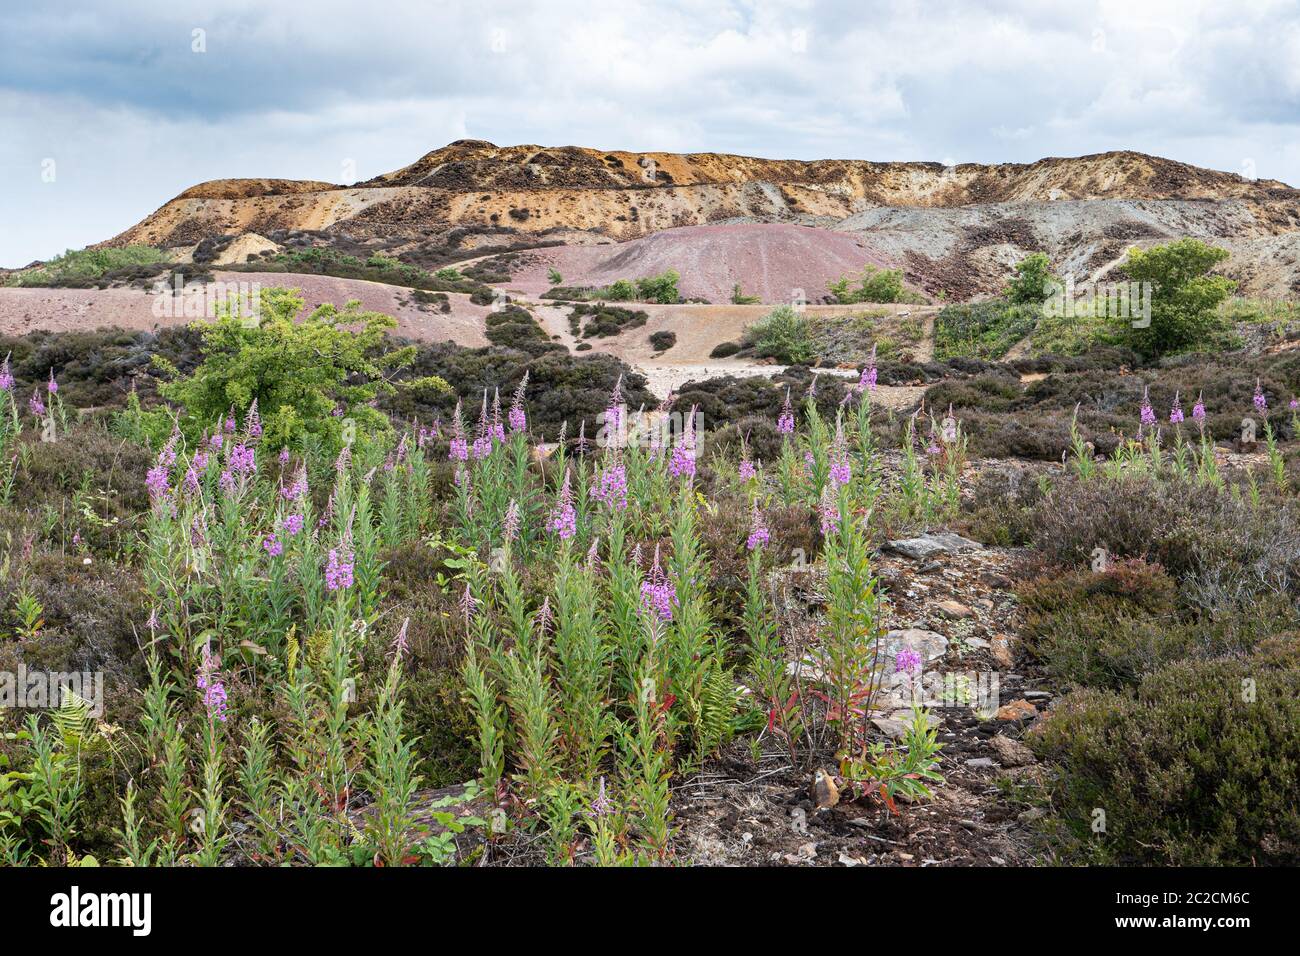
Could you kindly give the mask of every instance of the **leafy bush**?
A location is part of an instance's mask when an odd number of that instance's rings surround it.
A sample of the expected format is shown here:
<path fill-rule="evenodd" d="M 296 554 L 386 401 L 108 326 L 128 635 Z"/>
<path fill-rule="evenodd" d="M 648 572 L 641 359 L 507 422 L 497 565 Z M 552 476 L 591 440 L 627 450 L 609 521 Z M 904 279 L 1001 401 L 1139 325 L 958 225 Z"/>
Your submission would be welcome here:
<path fill-rule="evenodd" d="M 262 289 L 258 322 L 223 314 L 211 323 L 201 323 L 203 363 L 190 374 L 163 385 L 162 395 L 184 406 L 192 438 L 233 408 L 242 415 L 256 400 L 264 429 L 264 440 L 273 447 L 301 447 L 305 436 L 313 436 L 323 447 L 336 449 L 344 443 L 345 422 L 354 421 L 359 438 L 391 436 L 391 427 L 386 417 L 371 405 L 379 394 L 393 390 L 385 375 L 410 363 L 415 349 L 383 350 L 385 332 L 397 324 L 390 316 L 360 310 L 359 302 L 350 302 L 341 310 L 323 303 L 300 323 L 294 320 L 305 304 L 293 289 Z M 430 386 L 445 389 L 445 382 L 434 382 Z"/>
<path fill-rule="evenodd" d="M 84 285 L 119 270 L 129 270 L 134 267 L 159 265 L 169 262 L 169 256 L 158 248 L 144 245 L 129 245 L 123 247 L 94 249 L 70 250 L 42 265 L 10 276 L 8 284 L 22 286 Z"/>
<path fill-rule="evenodd" d="M 935 357 L 941 359 L 957 356 L 974 356 L 987 359 L 1001 358 L 1018 342 L 1033 330 L 1041 312 L 1034 306 L 1012 304 L 999 300 L 990 300 L 984 302 L 950 305 L 941 310 L 935 321 Z"/>
<path fill-rule="evenodd" d="M 780 306 L 746 329 L 744 335 L 744 344 L 753 349 L 755 355 L 761 358 L 771 357 L 785 365 L 807 364 L 815 358 L 812 342 L 806 321 L 790 306 Z"/>
<path fill-rule="evenodd" d="M 677 284 L 680 278 L 679 274 L 674 270 L 669 269 L 662 273 L 655 276 L 647 277 L 636 280 L 637 292 L 640 299 L 661 304 L 676 304 L 680 299 Z"/>
<path fill-rule="evenodd" d="M 1134 328 L 1131 320 L 1125 319 L 1116 327 L 1121 340 L 1148 358 L 1211 346 L 1227 327 L 1218 313 L 1219 306 L 1236 290 L 1236 283 L 1224 277 L 1208 275 L 1210 270 L 1228 258 L 1227 250 L 1210 246 L 1198 240 L 1189 238 L 1145 250 L 1133 249 L 1123 267 L 1131 281 L 1152 284 L 1151 320 L 1147 328 Z"/>
<path fill-rule="evenodd" d="M 741 344 L 733 341 L 721 342 L 711 350 L 709 357 L 714 358 L 725 358 L 734 355 L 742 349 Z"/>
<path fill-rule="evenodd" d="M 1013 304 L 1041 304 L 1048 298 L 1055 278 L 1052 273 L 1049 259 L 1044 253 L 1034 253 L 1018 263 L 1015 270 L 1016 275 L 1009 283 L 1005 293 L 1006 298 Z"/>
<path fill-rule="evenodd" d="M 1062 766 L 1056 801 L 1079 856 L 1108 862 L 1195 865 L 1300 864 L 1300 734 L 1300 639 L 1294 633 L 1277 636 L 1251 656 L 1171 663 L 1144 677 L 1133 692 L 1090 690 L 1067 695 L 1029 737 L 1036 752 Z M 1105 813 L 1105 834 L 1091 833 L 1097 807 Z"/>
<path fill-rule="evenodd" d="M 905 289 L 901 270 L 881 269 L 867 265 L 859 277 L 844 276 L 828 285 L 829 290 L 839 303 L 845 304 L 864 303 L 892 303 L 921 300 L 914 294 L 908 294 Z M 855 281 L 858 287 L 853 287 Z"/>

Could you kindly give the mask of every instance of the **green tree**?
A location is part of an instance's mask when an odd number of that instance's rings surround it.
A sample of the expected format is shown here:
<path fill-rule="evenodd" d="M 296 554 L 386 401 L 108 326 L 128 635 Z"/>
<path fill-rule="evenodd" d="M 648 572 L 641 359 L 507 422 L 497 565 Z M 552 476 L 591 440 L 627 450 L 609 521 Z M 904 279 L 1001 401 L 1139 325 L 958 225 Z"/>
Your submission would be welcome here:
<path fill-rule="evenodd" d="M 1229 257 L 1227 250 L 1188 238 L 1145 250 L 1131 249 L 1124 268 L 1132 282 L 1151 284 L 1151 312 L 1149 325 L 1135 327 L 1133 318 L 1125 318 L 1119 333 L 1124 341 L 1145 357 L 1152 358 L 1173 352 L 1186 351 L 1210 344 L 1226 325 L 1218 316 L 1218 307 L 1235 291 L 1237 283 L 1225 277 L 1209 275 L 1210 270 Z"/>
<path fill-rule="evenodd" d="M 1005 292 L 1006 298 L 1014 304 L 1038 304 L 1044 302 L 1051 293 L 1051 285 L 1057 281 L 1051 270 L 1050 260 L 1045 253 L 1034 253 L 1021 261 L 1015 268 L 1016 276 L 1011 279 Z"/>
<path fill-rule="evenodd" d="M 389 315 L 361 310 L 359 301 L 350 301 L 340 310 L 330 303 L 319 306 L 300 323 L 294 320 L 305 304 L 297 289 L 271 288 L 261 290 L 259 315 L 238 317 L 225 307 L 212 322 L 200 322 L 203 360 L 190 376 L 180 378 L 175 367 L 155 356 L 155 362 L 177 378 L 161 387 L 162 396 L 185 407 L 187 431 L 196 433 L 233 407 L 241 415 L 257 400 L 267 445 L 300 447 L 305 436 L 314 435 L 324 448 L 337 449 L 345 440 L 346 421 L 354 422 L 357 438 L 385 440 L 392 435 L 388 418 L 371 403 L 381 394 L 396 390 L 388 376 L 413 362 L 415 346 L 385 351 L 385 334 L 397 324 Z M 408 383 L 408 387 L 448 388 L 441 379 Z"/>
<path fill-rule="evenodd" d="M 780 306 L 746 330 L 744 338 L 746 344 L 753 347 L 756 355 L 761 358 L 771 357 L 784 364 L 807 364 L 815 358 L 815 349 L 805 320 L 790 306 Z"/>
<path fill-rule="evenodd" d="M 906 293 L 901 270 L 891 269 L 879 269 L 868 264 L 859 276 L 843 276 L 838 280 L 829 284 L 828 289 L 840 304 L 868 303 L 893 303 L 904 301 Z"/>
<path fill-rule="evenodd" d="M 641 300 L 665 304 L 676 304 L 680 298 L 677 286 L 680 276 L 675 270 L 669 269 L 659 275 L 637 279 L 636 283 L 638 295 Z"/>

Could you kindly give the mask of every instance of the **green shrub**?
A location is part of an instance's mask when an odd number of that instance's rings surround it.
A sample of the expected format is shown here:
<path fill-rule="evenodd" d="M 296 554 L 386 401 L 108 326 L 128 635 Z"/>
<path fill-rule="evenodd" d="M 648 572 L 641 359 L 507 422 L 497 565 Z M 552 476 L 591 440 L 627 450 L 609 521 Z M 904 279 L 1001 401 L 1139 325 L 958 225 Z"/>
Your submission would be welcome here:
<path fill-rule="evenodd" d="M 677 286 L 680 276 L 675 270 L 669 269 L 659 275 L 637 279 L 636 284 L 638 296 L 641 300 L 663 304 L 675 304 L 681 299 Z"/>
<path fill-rule="evenodd" d="M 1044 253 L 1033 253 L 1018 264 L 1015 269 L 1016 275 L 1009 283 L 1005 293 L 1006 298 L 1013 304 L 1041 304 L 1049 297 L 1055 277 L 1052 273 L 1049 258 Z"/>
<path fill-rule="evenodd" d="M 233 407 L 241 415 L 257 400 L 267 445 L 299 447 L 309 434 L 325 448 L 337 450 L 344 441 L 345 422 L 354 422 L 358 438 L 387 438 L 392 432 L 389 420 L 371 404 L 380 394 L 394 390 L 386 376 L 410 363 L 415 349 L 384 350 L 385 333 L 396 325 L 394 318 L 378 313 L 361 311 L 358 302 L 350 302 L 341 310 L 330 304 L 321 305 L 301 322 L 294 322 L 305 301 L 293 289 L 262 289 L 258 322 L 225 314 L 201 326 L 203 362 L 190 376 L 179 377 L 160 388 L 163 396 L 184 406 L 192 438 Z M 431 382 L 436 387 L 445 388 L 445 383 Z"/>
<path fill-rule="evenodd" d="M 755 355 L 760 358 L 772 357 L 782 364 L 808 364 L 816 357 L 806 321 L 790 306 L 780 306 L 746 329 L 744 336 L 744 344 L 753 349 Z"/>
<path fill-rule="evenodd" d="M 139 266 L 150 266 L 169 262 L 169 256 L 158 248 L 144 245 L 129 245 L 123 247 L 94 249 L 70 250 L 40 266 L 14 274 L 10 278 L 8 284 L 22 286 L 45 286 L 83 283 L 100 278 L 112 272 Z"/>
<path fill-rule="evenodd" d="M 1300 716 L 1300 642 L 1294 633 L 1275 637 L 1250 657 L 1177 662 L 1146 675 L 1132 692 L 1087 689 L 1063 698 L 1028 738 L 1036 752 L 1062 768 L 1055 800 L 1073 855 L 1105 862 L 1193 865 L 1300 864 Z M 1104 812 L 1105 833 L 1092 832 L 1097 810 Z"/>
<path fill-rule="evenodd" d="M 938 360 L 956 356 L 973 356 L 985 359 L 1001 358 L 1018 342 L 1033 330 L 1041 312 L 1036 306 L 1010 304 L 1001 300 L 990 300 L 984 302 L 948 305 L 936 316 L 934 354 Z"/>
<path fill-rule="evenodd" d="M 1210 270 L 1228 258 L 1227 250 L 1210 246 L 1199 240 L 1189 238 L 1145 250 L 1133 249 L 1123 267 L 1131 281 L 1152 284 L 1151 319 L 1148 327 L 1136 329 L 1128 318 L 1118 321 L 1117 330 L 1121 340 L 1149 359 L 1166 354 L 1210 347 L 1227 326 L 1217 310 L 1236 288 L 1236 283 L 1224 277 L 1208 275 Z"/>
<path fill-rule="evenodd" d="M 893 303 L 919 300 L 918 296 L 908 294 L 905 289 L 901 270 L 880 269 L 867 264 L 860 276 L 844 276 L 828 285 L 829 290 L 840 304 L 867 303 Z"/>

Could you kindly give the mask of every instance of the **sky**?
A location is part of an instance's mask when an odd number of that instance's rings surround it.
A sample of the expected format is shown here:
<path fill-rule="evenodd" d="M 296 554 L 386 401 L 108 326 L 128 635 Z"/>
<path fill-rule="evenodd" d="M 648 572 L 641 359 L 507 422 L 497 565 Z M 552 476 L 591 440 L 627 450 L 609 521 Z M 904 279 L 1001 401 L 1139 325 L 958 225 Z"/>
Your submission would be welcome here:
<path fill-rule="evenodd" d="M 637 151 L 730 152 L 771 158 L 1015 162 L 1128 148 L 1216 169 L 1300 185 L 1300 0 L 1111 0 L 1054 3 L 1047 0 L 772 0 L 620 0 L 437 0 L 232 2 L 54 0 L 5 10 L 0 21 L 0 265 L 12 267 L 112 237 L 197 182 L 231 177 L 278 177 L 347 183 L 394 170 L 457 138 Z"/>

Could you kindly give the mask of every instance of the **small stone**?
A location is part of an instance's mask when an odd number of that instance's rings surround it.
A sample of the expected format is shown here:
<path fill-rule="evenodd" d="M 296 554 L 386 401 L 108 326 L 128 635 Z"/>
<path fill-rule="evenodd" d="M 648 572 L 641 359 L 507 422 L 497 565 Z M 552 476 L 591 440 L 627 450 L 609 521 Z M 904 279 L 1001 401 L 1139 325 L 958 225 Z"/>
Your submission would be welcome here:
<path fill-rule="evenodd" d="M 1017 721 L 1035 717 L 1037 713 L 1036 706 L 1024 699 L 1017 699 L 998 708 L 996 715 L 997 719 L 1007 721 Z"/>
<path fill-rule="evenodd" d="M 945 617 L 951 620 L 963 620 L 971 618 L 975 616 L 974 611 L 970 608 L 956 600 L 949 599 L 940 602 L 936 605 L 936 609 Z"/>
<path fill-rule="evenodd" d="M 948 552 L 958 552 L 983 548 L 981 544 L 949 532 L 934 534 L 924 534 L 914 538 L 897 540 L 888 542 L 885 548 L 917 561 L 924 561 L 939 553 Z"/>
<path fill-rule="evenodd" d="M 1003 634 L 997 634 L 992 638 L 990 652 L 995 661 L 1000 667 L 1007 668 L 1011 667 L 1013 663 L 1013 657 L 1010 647 L 1009 638 Z"/>
<path fill-rule="evenodd" d="M 948 641 L 944 636 L 933 631 L 917 628 L 908 629 L 888 631 L 884 638 L 882 653 L 887 661 L 893 661 L 904 647 L 909 648 L 919 654 L 926 663 L 942 657 L 948 652 Z"/>
<path fill-rule="evenodd" d="M 988 757 L 969 758 L 965 762 L 966 766 L 972 769 L 988 769 L 995 768 L 997 765 L 993 759 Z"/>
<path fill-rule="evenodd" d="M 1003 735 L 999 735 L 990 739 L 989 743 L 1002 766 L 1007 768 L 1026 766 L 1036 761 L 1031 750 L 1021 742 Z"/>

